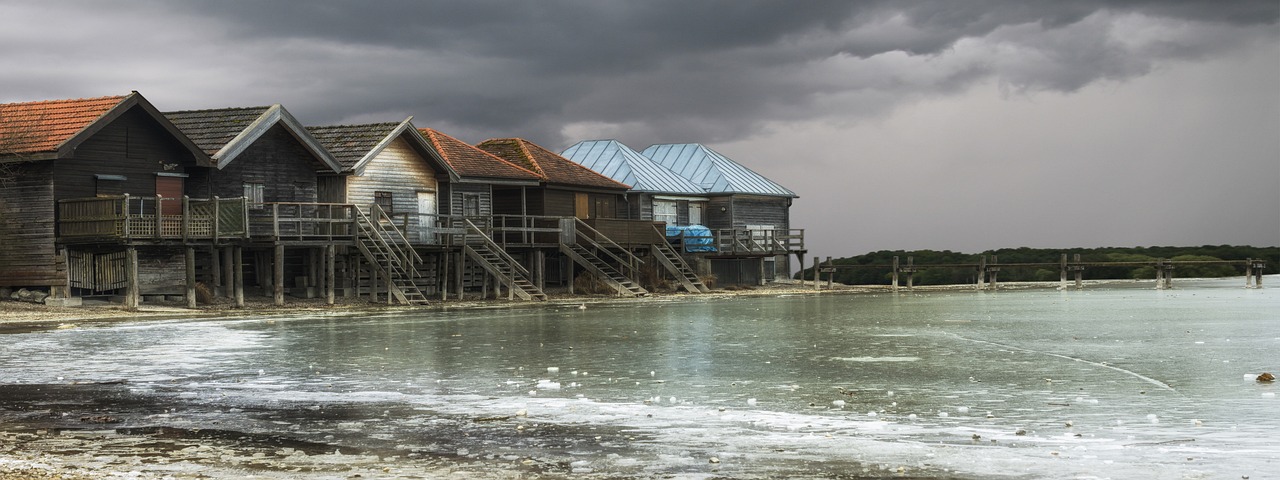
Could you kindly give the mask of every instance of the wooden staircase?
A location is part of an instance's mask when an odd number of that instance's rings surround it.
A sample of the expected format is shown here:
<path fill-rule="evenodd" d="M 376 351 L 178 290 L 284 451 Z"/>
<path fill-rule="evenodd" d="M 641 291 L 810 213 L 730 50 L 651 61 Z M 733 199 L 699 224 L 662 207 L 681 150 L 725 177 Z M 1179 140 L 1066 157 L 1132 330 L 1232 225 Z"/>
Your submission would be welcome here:
<path fill-rule="evenodd" d="M 416 283 L 422 280 L 417 266 L 424 261 L 414 250 L 403 233 L 377 204 L 371 206 L 367 214 L 360 206 L 355 208 L 358 232 L 355 245 L 373 269 L 377 270 L 381 278 L 390 280 L 389 295 L 399 303 L 411 305 L 428 305 L 428 300 Z"/>
<path fill-rule="evenodd" d="M 563 219 L 560 251 L 611 286 L 619 295 L 646 296 L 650 293 L 633 279 L 636 265 L 642 262 L 628 251 L 615 243 L 579 219 Z M 601 256 L 610 258 L 616 262 L 617 267 L 604 260 Z M 622 271 L 627 270 L 630 276 Z"/>
<path fill-rule="evenodd" d="M 707 293 L 711 290 L 701 282 L 696 273 L 669 244 L 664 241 L 650 246 L 659 263 L 671 273 L 685 290 L 691 293 Z M 661 233 L 655 225 L 655 232 Z M 664 240 L 666 235 L 660 235 Z"/>
<path fill-rule="evenodd" d="M 463 248 L 466 255 L 478 264 L 486 271 L 498 279 L 501 284 L 506 286 L 512 294 L 526 300 L 546 301 L 548 296 L 529 279 L 530 273 L 486 234 L 469 220 L 465 220 L 466 226 L 466 231 Z"/>

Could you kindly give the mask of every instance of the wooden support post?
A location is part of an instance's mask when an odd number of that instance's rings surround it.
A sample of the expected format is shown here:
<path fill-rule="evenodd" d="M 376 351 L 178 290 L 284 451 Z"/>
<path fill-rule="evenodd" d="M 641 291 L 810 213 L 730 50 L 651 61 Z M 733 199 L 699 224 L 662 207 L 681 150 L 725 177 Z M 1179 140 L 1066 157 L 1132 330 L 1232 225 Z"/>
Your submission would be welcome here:
<path fill-rule="evenodd" d="M 216 246 L 211 247 L 210 260 L 211 287 L 213 296 L 217 297 L 222 295 L 224 290 L 222 276 L 222 265 L 220 251 Z"/>
<path fill-rule="evenodd" d="M 326 283 L 326 302 L 329 306 L 335 304 L 336 288 L 336 245 L 330 244 L 325 247 L 326 269 L 325 277 Z"/>
<path fill-rule="evenodd" d="M 456 255 L 456 276 L 455 281 L 456 293 L 456 297 L 459 301 L 464 299 L 464 289 L 465 287 L 463 282 L 464 278 L 465 264 L 465 254 L 460 251 Z"/>
<path fill-rule="evenodd" d="M 1155 288 L 1158 290 L 1164 289 L 1164 283 L 1163 279 L 1164 273 L 1163 264 L 1164 262 L 1163 257 L 1157 260 L 1155 266 L 1156 284 Z"/>
<path fill-rule="evenodd" d="M 284 306 L 284 244 L 277 242 L 274 246 L 273 272 L 272 285 L 273 304 L 276 306 Z"/>
<path fill-rule="evenodd" d="M 323 262 L 320 248 L 309 248 L 307 251 L 308 258 L 307 281 L 307 287 L 317 289 L 314 291 L 319 292 L 323 284 L 322 279 L 322 268 Z"/>
<path fill-rule="evenodd" d="M 125 308 L 131 310 L 136 310 L 139 306 L 141 301 L 139 280 L 138 263 L 138 256 L 136 247 L 131 246 L 126 249 L 126 260 L 125 264 L 127 285 L 124 303 Z"/>
<path fill-rule="evenodd" d="M 233 258 L 234 288 L 234 306 L 241 309 L 245 306 L 244 297 L 244 283 L 243 260 L 243 247 L 239 246 L 233 247 Z"/>
<path fill-rule="evenodd" d="M 1253 262 L 1252 258 L 1248 258 L 1246 261 L 1245 277 L 1246 283 L 1245 288 L 1251 288 L 1253 280 Z"/>
<path fill-rule="evenodd" d="M 369 300 L 371 303 L 375 303 L 379 301 L 379 290 L 381 283 L 379 276 L 379 269 L 377 263 L 370 262 L 370 271 Z"/>
<path fill-rule="evenodd" d="M 899 291 L 899 257 L 894 255 L 892 266 L 892 288 L 895 293 Z"/>
<path fill-rule="evenodd" d="M 487 271 L 482 271 L 481 292 L 481 300 L 489 298 L 488 294 L 489 290 L 490 277 Z"/>
<path fill-rule="evenodd" d="M 394 262 L 394 255 L 388 255 L 386 263 L 385 287 L 386 295 L 386 304 L 390 305 L 394 303 L 394 296 L 392 292 L 395 287 L 392 273 L 394 270 L 393 260 Z"/>
<path fill-rule="evenodd" d="M 223 277 L 223 296 L 229 299 L 234 298 L 234 287 L 235 281 L 234 270 L 234 247 L 223 247 L 222 259 Z"/>
<path fill-rule="evenodd" d="M 534 249 L 534 270 L 533 272 L 535 277 L 534 282 L 540 291 L 545 288 L 545 251 L 542 249 Z"/>
<path fill-rule="evenodd" d="M 438 285 L 441 301 L 447 300 L 448 290 L 448 282 L 450 270 L 449 267 L 450 265 L 451 255 L 446 252 L 443 252 L 438 255 L 438 263 L 440 266 L 438 274 L 439 274 Z"/>
<path fill-rule="evenodd" d="M 191 246 L 187 246 L 185 250 L 186 288 L 185 297 L 187 308 L 197 308 L 196 295 L 196 279 L 195 256 L 195 249 Z"/>
<path fill-rule="evenodd" d="M 832 257 L 827 255 L 826 259 L 827 275 L 827 288 L 832 290 L 834 281 L 834 273 Z M 763 265 L 763 259 L 762 262 Z"/>

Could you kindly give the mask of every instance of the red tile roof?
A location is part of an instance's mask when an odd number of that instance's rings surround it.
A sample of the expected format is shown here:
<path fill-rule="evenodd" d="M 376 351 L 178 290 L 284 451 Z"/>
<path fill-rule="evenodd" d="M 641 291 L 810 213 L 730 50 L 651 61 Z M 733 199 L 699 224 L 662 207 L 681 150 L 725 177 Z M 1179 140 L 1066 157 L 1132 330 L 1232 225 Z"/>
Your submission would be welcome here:
<path fill-rule="evenodd" d="M 56 152 L 59 146 L 96 121 L 129 96 L 110 96 L 106 97 L 0 104 L 0 155 Z"/>
<path fill-rule="evenodd" d="M 480 149 L 541 175 L 543 180 L 550 184 L 626 190 L 629 186 L 609 178 L 563 157 L 532 142 L 519 138 L 490 139 L 477 145 Z"/>
<path fill-rule="evenodd" d="M 418 128 L 423 136 L 452 168 L 464 177 L 478 177 L 523 180 L 542 180 L 541 175 L 522 167 L 502 159 L 469 144 L 430 128 Z"/>

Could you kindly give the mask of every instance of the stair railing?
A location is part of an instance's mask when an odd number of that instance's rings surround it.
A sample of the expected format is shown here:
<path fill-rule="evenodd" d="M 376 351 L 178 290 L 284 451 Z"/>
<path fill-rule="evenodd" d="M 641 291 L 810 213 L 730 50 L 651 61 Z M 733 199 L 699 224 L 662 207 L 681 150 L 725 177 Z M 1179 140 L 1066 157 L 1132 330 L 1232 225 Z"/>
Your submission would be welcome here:
<path fill-rule="evenodd" d="M 379 206 L 374 203 L 367 214 L 361 208 L 355 208 L 356 213 L 360 226 L 367 232 L 366 237 L 371 239 L 380 252 L 396 258 L 404 275 L 411 280 L 419 276 L 416 265 L 422 262 L 421 257 L 413 249 L 403 234 Z M 384 220 L 392 227 L 393 236 L 378 223 Z"/>
<path fill-rule="evenodd" d="M 628 270 L 625 274 L 629 278 L 635 278 L 636 271 L 644 262 L 636 256 L 628 249 L 622 247 L 609 238 L 581 220 L 575 217 L 576 227 L 576 233 L 580 240 L 584 240 L 598 251 L 603 252 Z M 622 252 L 626 258 L 620 257 L 604 246 L 612 247 Z M 601 242 L 597 242 L 597 237 Z M 603 241 L 604 245 L 600 245 Z"/>
<path fill-rule="evenodd" d="M 467 227 L 468 233 L 482 240 L 486 246 L 504 262 L 512 266 L 513 270 L 517 271 L 528 277 L 529 271 L 512 257 L 499 245 L 491 238 L 482 231 L 469 219 L 463 219 Z"/>

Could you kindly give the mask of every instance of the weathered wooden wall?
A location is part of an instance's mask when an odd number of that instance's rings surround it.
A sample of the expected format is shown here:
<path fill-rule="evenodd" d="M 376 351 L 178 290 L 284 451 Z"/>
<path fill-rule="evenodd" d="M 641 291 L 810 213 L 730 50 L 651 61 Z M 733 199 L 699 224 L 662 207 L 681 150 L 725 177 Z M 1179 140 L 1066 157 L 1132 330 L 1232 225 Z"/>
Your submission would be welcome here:
<path fill-rule="evenodd" d="M 195 165 L 195 159 L 187 150 L 139 106 L 126 112 L 79 145 L 71 158 L 57 159 L 54 197 L 58 199 L 94 197 L 97 192 L 95 174 L 121 175 L 127 178 L 117 185 L 126 193 L 136 196 L 150 196 L 156 193 L 156 173 L 183 173 Z"/>
<path fill-rule="evenodd" d="M 48 287 L 65 285 L 67 279 L 65 262 L 57 252 L 55 244 L 55 203 L 52 179 L 56 161 L 44 161 L 9 165 L 16 173 L 11 183 L 0 188 L 0 286 Z"/>
<path fill-rule="evenodd" d="M 450 208 L 449 212 L 453 215 L 460 215 L 464 214 L 463 207 L 463 199 L 464 195 L 477 195 L 479 199 L 479 214 L 484 216 L 493 214 L 493 201 L 491 189 L 491 185 L 487 184 L 469 183 L 454 183 L 450 185 L 450 196 L 449 200 Z"/>
<path fill-rule="evenodd" d="M 402 138 L 397 138 L 366 165 L 361 175 L 347 176 L 347 202 L 359 205 L 369 205 L 374 203 L 374 193 L 380 191 L 392 193 L 392 214 L 410 213 L 410 229 L 415 231 L 419 223 L 418 213 L 439 213 L 437 212 L 419 212 L 417 196 L 418 192 L 439 191 L 439 184 L 436 173 L 420 155 Z"/>
<path fill-rule="evenodd" d="M 734 195 L 732 198 L 733 228 L 745 228 L 749 225 L 771 225 L 776 229 L 789 229 L 789 199 L 781 197 Z"/>
<path fill-rule="evenodd" d="M 225 199 L 243 196 L 243 185 L 247 183 L 259 183 L 264 185 L 263 201 L 268 202 L 318 202 L 317 171 L 325 166 L 315 158 L 282 125 L 276 124 L 248 148 L 221 170 L 209 169 L 192 169 L 189 181 L 188 196 L 203 198 L 217 196 Z"/>

